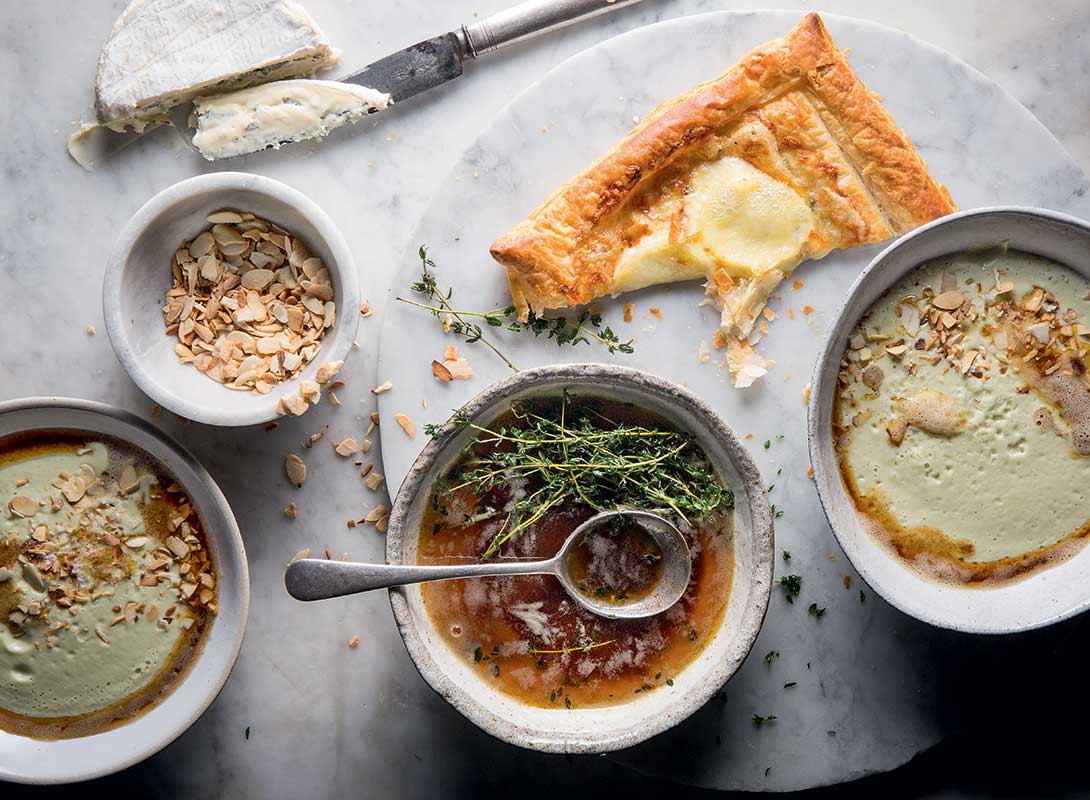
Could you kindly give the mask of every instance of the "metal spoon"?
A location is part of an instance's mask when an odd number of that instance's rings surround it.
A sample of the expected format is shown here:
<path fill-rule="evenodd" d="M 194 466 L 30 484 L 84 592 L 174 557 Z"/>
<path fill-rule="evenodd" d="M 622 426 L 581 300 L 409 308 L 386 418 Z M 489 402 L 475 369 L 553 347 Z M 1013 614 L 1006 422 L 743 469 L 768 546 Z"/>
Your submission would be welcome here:
<path fill-rule="evenodd" d="M 285 584 L 289 593 L 296 599 L 308 601 L 330 598 L 389 587 L 436 580 L 492 576 L 550 574 L 555 576 L 572 599 L 587 609 L 603 617 L 628 619 L 649 617 L 669 609 L 684 595 L 691 577 L 691 563 L 688 545 L 682 533 L 671 523 L 655 513 L 630 510 L 612 510 L 599 513 L 584 522 L 569 535 L 557 555 L 550 559 L 537 561 L 513 561 L 435 566 L 397 565 L 343 562 L 317 559 L 304 559 L 289 564 L 285 576 Z M 661 577 L 647 595 L 627 603 L 618 603 L 587 595 L 576 587 L 571 575 L 571 556 L 583 538 L 618 517 L 636 523 L 652 537 L 661 552 L 663 567 Z"/>

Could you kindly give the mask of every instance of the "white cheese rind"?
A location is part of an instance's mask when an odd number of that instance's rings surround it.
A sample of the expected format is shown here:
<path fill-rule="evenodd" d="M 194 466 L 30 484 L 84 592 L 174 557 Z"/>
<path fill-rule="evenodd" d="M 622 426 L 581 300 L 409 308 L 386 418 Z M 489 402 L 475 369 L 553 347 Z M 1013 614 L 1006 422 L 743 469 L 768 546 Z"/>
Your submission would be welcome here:
<path fill-rule="evenodd" d="M 229 3 L 206 0 L 133 0 L 116 22 L 100 54 L 96 83 L 96 109 L 100 122 L 120 128 L 148 118 L 161 118 L 166 111 L 201 94 L 234 90 L 260 82 L 312 74 L 317 70 L 335 64 L 339 57 L 308 13 L 296 3 L 285 0 L 233 0 Z"/>
<path fill-rule="evenodd" d="M 192 140 L 195 147 L 209 160 L 238 156 L 287 143 L 323 137 L 334 129 L 354 122 L 372 112 L 386 108 L 390 102 L 389 94 L 353 84 L 316 80 L 290 80 L 265 84 L 236 92 L 197 99 L 194 104 L 197 131 Z"/>

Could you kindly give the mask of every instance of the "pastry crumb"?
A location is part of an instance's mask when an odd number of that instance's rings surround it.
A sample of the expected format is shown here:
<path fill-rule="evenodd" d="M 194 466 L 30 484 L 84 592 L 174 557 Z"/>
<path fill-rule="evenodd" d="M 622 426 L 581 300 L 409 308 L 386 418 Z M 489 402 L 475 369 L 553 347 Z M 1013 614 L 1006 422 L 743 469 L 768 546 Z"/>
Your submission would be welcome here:
<path fill-rule="evenodd" d="M 349 649 L 356 649 L 360 643 L 360 639 L 358 635 L 354 635 L 348 640 L 348 645 Z"/>

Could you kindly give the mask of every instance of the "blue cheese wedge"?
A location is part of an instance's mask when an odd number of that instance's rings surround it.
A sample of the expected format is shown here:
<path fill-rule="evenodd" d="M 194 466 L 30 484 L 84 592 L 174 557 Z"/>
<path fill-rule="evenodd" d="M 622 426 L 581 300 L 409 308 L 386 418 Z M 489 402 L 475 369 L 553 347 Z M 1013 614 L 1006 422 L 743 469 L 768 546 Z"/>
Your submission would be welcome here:
<path fill-rule="evenodd" d="M 334 129 L 354 122 L 368 114 L 386 108 L 391 102 L 389 94 L 353 84 L 319 80 L 289 80 L 265 84 L 236 92 L 197 99 L 193 105 L 197 131 L 191 142 L 209 160 L 238 156 L 269 148 L 279 148 L 282 144 L 323 137 Z"/>
<path fill-rule="evenodd" d="M 284 0 L 233 0 L 227 3 L 210 0 L 133 0 L 116 22 L 102 50 L 98 65 L 95 103 L 99 122 L 117 130 L 142 130 L 147 124 L 164 121 L 167 110 L 201 95 L 235 90 L 263 82 L 308 75 L 337 63 L 339 57 L 308 13 L 298 4 Z"/>

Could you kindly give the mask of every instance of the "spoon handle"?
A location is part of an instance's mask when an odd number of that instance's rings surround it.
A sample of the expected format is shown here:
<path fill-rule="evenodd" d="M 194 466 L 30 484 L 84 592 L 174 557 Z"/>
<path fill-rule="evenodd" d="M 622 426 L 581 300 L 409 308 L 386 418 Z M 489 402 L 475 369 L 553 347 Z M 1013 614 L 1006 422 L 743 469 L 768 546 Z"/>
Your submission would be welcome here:
<path fill-rule="evenodd" d="M 285 585 L 290 595 L 298 600 L 309 601 L 330 598 L 401 585 L 447 579 L 507 575 L 549 574 L 554 572 L 554 560 L 434 566 L 397 565 L 345 562 L 317 559 L 303 559 L 289 564 L 285 576 Z"/>

